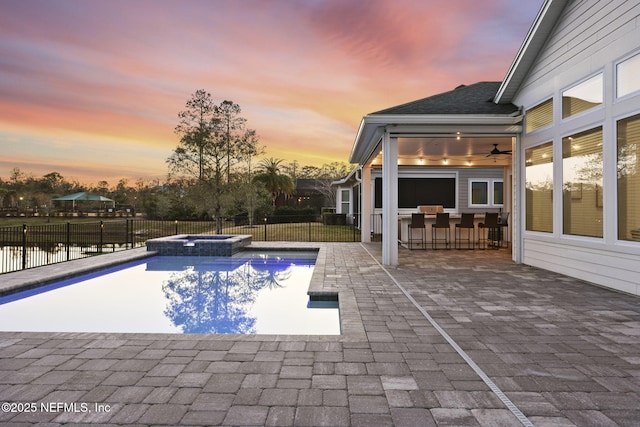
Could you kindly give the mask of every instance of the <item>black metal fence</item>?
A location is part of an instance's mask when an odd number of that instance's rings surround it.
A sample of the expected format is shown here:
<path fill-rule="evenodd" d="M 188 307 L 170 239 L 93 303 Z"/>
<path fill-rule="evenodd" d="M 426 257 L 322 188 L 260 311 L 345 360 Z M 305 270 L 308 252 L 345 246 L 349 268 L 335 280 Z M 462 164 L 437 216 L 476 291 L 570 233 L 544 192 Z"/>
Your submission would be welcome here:
<path fill-rule="evenodd" d="M 110 220 L 87 222 L 73 222 L 10 226 L 0 227 L 0 273 L 4 273 L 51 264 L 112 252 L 144 246 L 147 239 L 179 234 L 216 234 L 216 230 L 223 234 L 251 234 L 254 241 L 305 241 L 328 242 L 349 242 L 360 241 L 360 233 L 349 220 L 335 224 L 325 217 L 263 218 L 259 223 L 249 224 L 239 223 L 233 220 L 201 221 L 167 221 L 136 219 Z"/>

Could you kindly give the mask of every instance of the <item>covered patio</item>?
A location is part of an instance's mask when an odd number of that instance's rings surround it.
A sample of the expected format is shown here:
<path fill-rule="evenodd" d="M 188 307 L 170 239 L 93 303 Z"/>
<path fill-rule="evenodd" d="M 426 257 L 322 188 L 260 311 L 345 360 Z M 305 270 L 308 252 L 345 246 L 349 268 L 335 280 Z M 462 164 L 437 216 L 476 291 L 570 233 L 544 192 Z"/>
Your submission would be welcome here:
<path fill-rule="evenodd" d="M 432 205 L 439 205 L 454 218 L 464 212 L 474 212 L 481 218 L 485 212 L 505 211 L 512 213 L 511 218 L 517 220 L 518 188 L 512 184 L 516 179 L 518 160 L 516 156 L 522 117 L 520 109 L 512 104 L 497 104 L 492 101 L 500 82 L 482 82 L 467 86 L 462 85 L 448 92 L 369 114 L 362 119 L 349 160 L 359 165 L 352 182 L 355 203 L 352 214 L 358 217 L 363 242 L 370 241 L 372 232 L 376 224 L 372 224 L 374 214 L 381 213 L 382 247 L 382 261 L 384 265 L 398 265 L 398 245 L 394 243 L 403 240 L 403 226 L 398 226 L 399 221 L 418 211 L 419 200 L 443 201 Z M 516 224 L 510 227 L 513 260 L 519 261 L 521 256 L 516 233 L 519 228 Z M 413 198 L 402 195 L 402 178 L 415 180 L 406 184 L 418 187 Z M 474 199 L 472 187 L 481 189 L 484 182 L 488 199 L 479 201 Z M 500 200 L 493 200 L 493 193 L 500 190 Z M 443 184 L 449 185 L 449 189 L 442 189 Z"/>

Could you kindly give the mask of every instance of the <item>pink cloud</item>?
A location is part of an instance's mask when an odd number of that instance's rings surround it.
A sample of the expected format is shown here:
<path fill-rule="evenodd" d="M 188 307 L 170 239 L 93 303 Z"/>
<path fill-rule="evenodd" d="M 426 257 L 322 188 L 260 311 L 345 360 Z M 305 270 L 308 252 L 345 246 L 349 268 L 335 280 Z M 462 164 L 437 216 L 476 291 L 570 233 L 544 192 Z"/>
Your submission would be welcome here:
<path fill-rule="evenodd" d="M 102 136 L 165 149 L 167 158 L 178 141 L 173 133 L 178 113 L 195 90 L 205 88 L 219 101 L 230 99 L 242 106 L 250 128 L 256 128 L 269 155 L 318 163 L 347 160 L 360 118 L 370 112 L 451 89 L 459 84 L 502 79 L 542 0 L 527 2 L 504 0 L 429 0 L 364 0 L 288 1 L 284 0 L 208 1 L 127 0 L 54 2 L 39 0 L 0 3 L 0 125 L 19 136 L 65 132 L 87 135 L 87 144 L 101 144 Z M 27 142 L 23 154 L 25 158 L 34 155 Z M 160 174 L 167 170 L 165 164 L 156 164 Z M 9 173 L 0 165 L 0 177 Z"/>

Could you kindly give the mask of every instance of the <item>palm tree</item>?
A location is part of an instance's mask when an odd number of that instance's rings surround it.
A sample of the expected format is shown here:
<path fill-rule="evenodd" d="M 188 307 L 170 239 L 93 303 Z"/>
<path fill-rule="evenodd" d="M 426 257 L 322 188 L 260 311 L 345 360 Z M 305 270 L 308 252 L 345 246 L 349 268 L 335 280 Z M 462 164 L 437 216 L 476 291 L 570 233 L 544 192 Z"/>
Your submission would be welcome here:
<path fill-rule="evenodd" d="M 280 172 L 280 164 L 284 161 L 281 159 L 268 158 L 270 159 L 263 159 L 258 166 L 259 171 L 253 179 L 254 182 L 259 182 L 263 184 L 267 190 L 271 193 L 274 207 L 276 206 L 277 197 L 282 194 L 289 195 L 294 192 L 294 184 L 289 176 Z"/>

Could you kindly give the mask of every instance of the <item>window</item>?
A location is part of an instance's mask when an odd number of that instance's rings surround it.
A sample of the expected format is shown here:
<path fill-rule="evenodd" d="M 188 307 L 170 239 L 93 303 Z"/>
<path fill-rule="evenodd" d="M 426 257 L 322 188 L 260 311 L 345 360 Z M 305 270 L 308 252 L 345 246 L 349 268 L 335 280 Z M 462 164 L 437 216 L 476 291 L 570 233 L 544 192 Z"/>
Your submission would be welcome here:
<path fill-rule="evenodd" d="M 344 190 L 341 190 L 341 197 L 340 201 L 341 205 L 341 209 L 340 213 L 345 214 L 349 214 L 350 200 L 350 190 L 346 189 L 342 189 Z"/>
<path fill-rule="evenodd" d="M 503 205 L 503 180 L 487 180 L 471 179 L 469 182 L 469 207 L 497 207 Z"/>
<path fill-rule="evenodd" d="M 553 232 L 553 144 L 549 142 L 536 147 L 525 150 L 525 156 L 526 162 L 525 171 L 526 211 L 526 230 L 545 232 Z"/>
<path fill-rule="evenodd" d="M 456 209 L 456 178 L 443 177 L 439 178 L 398 178 L 398 208 L 415 208 L 420 205 L 441 205 L 447 209 Z M 375 208 L 382 208 L 382 178 L 375 178 L 374 197 Z"/>
<path fill-rule="evenodd" d="M 567 118 L 602 104 L 603 100 L 603 75 L 599 74 L 563 92 L 562 101 L 562 117 Z"/>
<path fill-rule="evenodd" d="M 640 115 L 636 115 L 617 122 L 617 181 L 618 203 L 618 239 L 623 240 L 640 241 L 640 119 Z"/>
<path fill-rule="evenodd" d="M 563 234 L 597 237 L 603 237 L 603 209 L 602 205 L 603 195 L 602 179 L 603 175 L 602 127 L 598 127 L 578 134 L 563 138 L 562 142 L 563 156 Z"/>
<path fill-rule="evenodd" d="M 550 99 L 526 111 L 525 118 L 525 129 L 526 133 L 532 132 L 538 129 L 551 125 L 553 122 L 553 99 Z"/>
<path fill-rule="evenodd" d="M 487 182 L 477 181 L 473 182 L 472 180 L 471 185 L 471 198 L 470 205 L 489 205 L 489 193 L 488 189 L 489 183 Z"/>
<path fill-rule="evenodd" d="M 504 203 L 503 198 L 504 200 L 503 193 L 504 195 L 503 188 L 503 182 L 501 181 L 494 181 L 493 186 L 493 201 L 494 205 L 503 205 Z"/>
<path fill-rule="evenodd" d="M 640 73 L 640 54 L 636 54 L 636 55 L 616 65 L 617 80 L 616 78 L 616 93 L 617 97 L 622 97 L 636 91 L 640 90 L 640 81 L 637 77 Z"/>

